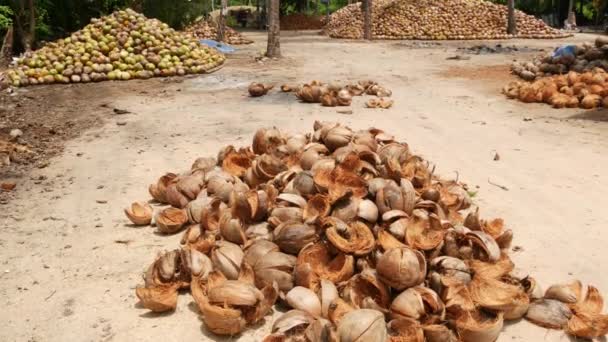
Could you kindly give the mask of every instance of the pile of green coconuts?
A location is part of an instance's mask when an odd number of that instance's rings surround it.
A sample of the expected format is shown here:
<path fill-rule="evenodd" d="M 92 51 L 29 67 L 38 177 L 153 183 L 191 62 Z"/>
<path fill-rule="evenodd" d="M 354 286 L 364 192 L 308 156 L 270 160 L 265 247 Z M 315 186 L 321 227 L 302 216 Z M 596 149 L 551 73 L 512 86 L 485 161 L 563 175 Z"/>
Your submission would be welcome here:
<path fill-rule="evenodd" d="M 225 57 L 216 50 L 202 46 L 196 39 L 188 35 L 174 30 L 166 24 L 154 19 L 150 19 L 130 9 L 115 12 L 105 17 L 92 19 L 90 24 L 66 38 L 48 44 L 36 51 L 25 53 L 6 73 L 5 81 L 11 86 L 18 87 L 32 85 L 62 83 L 82 83 L 114 80 L 147 79 L 154 77 L 180 76 L 190 74 L 199 74 L 209 72 L 224 63 Z"/>

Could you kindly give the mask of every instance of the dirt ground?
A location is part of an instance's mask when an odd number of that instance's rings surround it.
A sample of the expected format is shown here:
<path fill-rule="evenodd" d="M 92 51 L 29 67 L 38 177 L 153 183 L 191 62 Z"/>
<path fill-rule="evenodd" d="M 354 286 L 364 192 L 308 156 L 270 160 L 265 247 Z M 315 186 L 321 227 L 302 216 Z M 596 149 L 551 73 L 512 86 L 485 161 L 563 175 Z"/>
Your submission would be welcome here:
<path fill-rule="evenodd" d="M 141 273 L 159 251 L 177 247 L 180 235 L 166 236 L 155 234 L 153 228 L 130 227 L 121 209 L 134 200 L 148 200 L 147 186 L 164 172 L 186 170 L 197 156 L 215 156 L 219 148 L 227 144 L 247 145 L 258 127 L 275 126 L 289 132 L 311 132 L 314 120 L 338 121 L 358 130 L 372 126 L 391 132 L 437 166 L 440 175 L 462 179 L 478 192 L 475 198 L 483 217 L 502 217 L 515 233 L 513 258 L 520 274 L 533 274 L 543 285 L 579 279 L 608 294 L 608 275 L 605 271 L 608 218 L 606 214 L 608 151 L 608 113 L 604 111 L 555 110 L 546 105 L 511 102 L 500 94 L 501 87 L 511 78 L 505 65 L 515 58 L 528 58 L 537 52 L 478 55 L 466 54 L 456 48 L 480 42 L 452 42 L 424 45 L 414 42 L 354 42 L 330 40 L 313 33 L 283 33 L 282 46 L 285 59 L 260 63 L 253 59 L 266 47 L 263 34 L 247 34 L 257 42 L 232 55 L 224 68 L 216 73 L 192 78 L 29 88 L 0 96 L 0 139 L 14 128 L 23 130 L 22 142 L 31 145 L 37 155 L 0 171 L 0 181 L 15 181 L 18 187 L 0 203 L 0 301 L 1 341 L 158 341 L 221 340 L 258 341 L 270 331 L 270 321 L 237 337 L 221 339 L 207 333 L 187 292 L 181 296 L 175 313 L 159 315 L 138 307 L 134 289 L 141 280 Z M 336 109 L 298 103 L 292 95 L 274 92 L 264 98 L 247 98 L 246 87 L 253 80 L 268 82 L 304 82 L 314 79 L 347 81 L 372 77 L 392 88 L 396 105 L 387 111 L 363 109 L 363 99 L 355 98 L 351 114 L 338 114 Z M 499 341 L 569 341 L 562 331 L 549 331 L 522 321 L 506 324 Z M 566 42 L 592 40 L 592 35 L 581 35 L 568 39 L 547 41 L 513 40 L 505 44 L 548 49 Z M 129 114 L 115 115 L 113 108 L 128 110 Z M 470 59 L 447 60 L 458 54 Z"/>

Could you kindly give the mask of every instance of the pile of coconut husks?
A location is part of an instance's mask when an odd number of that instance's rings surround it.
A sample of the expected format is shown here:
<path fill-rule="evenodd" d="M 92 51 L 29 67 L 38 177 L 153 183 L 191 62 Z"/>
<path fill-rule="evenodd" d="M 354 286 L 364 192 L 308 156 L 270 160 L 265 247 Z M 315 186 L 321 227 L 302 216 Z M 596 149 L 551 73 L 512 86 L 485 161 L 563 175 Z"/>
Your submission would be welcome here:
<path fill-rule="evenodd" d="M 562 47 L 563 53 L 556 53 L 559 48 L 554 51 L 550 52 L 534 57 L 532 61 L 514 61 L 511 65 L 511 69 L 512 73 L 525 80 L 531 81 L 541 77 L 567 73 L 570 71 L 581 73 L 598 68 L 608 70 L 608 37 L 601 36 L 596 38 L 594 43 L 586 42 L 582 44 Z"/>
<path fill-rule="evenodd" d="M 512 98 L 527 103 L 545 103 L 551 105 L 555 108 L 575 108 L 594 109 L 600 107 L 608 108 L 608 74 L 604 69 L 596 68 L 591 71 L 580 73 L 572 71 L 565 75 L 556 75 L 549 77 L 543 77 L 532 82 L 520 81 L 511 82 L 503 88 L 503 92 L 508 98 Z"/>
<path fill-rule="evenodd" d="M 158 255 L 144 274 L 144 284 L 135 290 L 144 308 L 159 312 L 175 310 L 180 290 L 189 289 L 199 309 L 206 329 L 218 335 L 235 335 L 253 326 L 270 314 L 276 302 L 292 308 L 274 322 L 271 333 L 263 341 L 449 341 L 490 342 L 497 339 L 505 322 L 524 318 L 543 327 L 563 330 L 570 335 L 588 338 L 603 336 L 608 330 L 608 315 L 602 314 L 603 298 L 594 286 L 584 289 L 580 282 L 549 286 L 545 292 L 533 277 L 519 278 L 512 273 L 514 266 L 508 255 L 513 235 L 500 219 L 481 219 L 479 209 L 473 205 L 465 184 L 435 176 L 433 165 L 411 151 L 408 145 L 377 129 L 355 131 L 341 124 L 317 122 L 311 134 L 287 134 L 275 128 L 261 129 L 256 132 L 251 146 L 239 148 L 228 146 L 221 149 L 216 158 L 198 158 L 188 171 L 164 175 L 148 188 L 156 203 L 169 206 L 153 208 L 149 203 L 135 203 L 125 212 L 136 225 L 148 225 L 153 221 L 159 231 L 168 234 L 182 233 L 181 247 Z"/>
<path fill-rule="evenodd" d="M 350 106 L 354 96 L 370 95 L 375 97 L 368 99 L 365 103 L 366 108 L 375 108 L 388 109 L 395 103 L 390 97 L 393 91 L 371 80 L 361 80 L 356 83 L 344 84 L 337 82 L 326 83 L 316 80 L 314 80 L 309 83 L 298 85 L 291 85 L 285 84 L 281 85 L 280 90 L 286 93 L 293 92 L 298 100 L 305 103 L 319 103 L 324 107 Z M 248 92 L 251 97 L 258 97 L 266 95 L 275 86 L 268 84 L 253 82 L 248 86 Z"/>
<path fill-rule="evenodd" d="M 489 39 L 530 38 L 562 38 L 570 35 L 547 25 L 541 20 L 517 10 L 515 14 L 517 27 L 517 35 L 511 35 L 506 33 L 507 21 L 507 6 L 482 0 L 381 0 L 372 2 L 372 34 L 375 39 L 413 39 L 436 40 Z M 330 37 L 337 38 L 359 39 L 363 38 L 363 16 L 360 2 L 346 6 L 332 14 L 329 21 L 324 30 Z"/>

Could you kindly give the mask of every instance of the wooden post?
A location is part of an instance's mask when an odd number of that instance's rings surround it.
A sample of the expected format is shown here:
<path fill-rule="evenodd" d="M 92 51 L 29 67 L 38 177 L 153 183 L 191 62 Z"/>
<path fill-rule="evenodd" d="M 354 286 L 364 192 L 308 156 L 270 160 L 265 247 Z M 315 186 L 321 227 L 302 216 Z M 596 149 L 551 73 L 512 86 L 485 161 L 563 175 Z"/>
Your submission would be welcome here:
<path fill-rule="evenodd" d="M 517 33 L 515 17 L 515 0 L 507 0 L 508 11 L 507 30 L 507 34 L 516 35 Z"/>
<path fill-rule="evenodd" d="M 13 37 L 13 27 L 11 24 L 8 28 L 3 40 L 2 46 L 0 50 L 0 69 L 7 67 L 10 63 L 12 55 Z"/>
<path fill-rule="evenodd" d="M 267 49 L 266 56 L 271 58 L 276 57 L 281 57 L 280 44 L 280 32 L 279 9 L 279 0 L 269 0 L 268 13 L 268 36 Z"/>
<path fill-rule="evenodd" d="M 369 40 L 373 39 L 372 38 L 372 0 L 363 0 L 362 6 L 364 7 L 364 39 Z"/>
<path fill-rule="evenodd" d="M 227 13 L 227 0 L 221 0 L 221 6 L 219 20 L 218 19 L 217 40 L 219 42 L 223 42 L 226 40 L 225 33 L 225 16 Z"/>

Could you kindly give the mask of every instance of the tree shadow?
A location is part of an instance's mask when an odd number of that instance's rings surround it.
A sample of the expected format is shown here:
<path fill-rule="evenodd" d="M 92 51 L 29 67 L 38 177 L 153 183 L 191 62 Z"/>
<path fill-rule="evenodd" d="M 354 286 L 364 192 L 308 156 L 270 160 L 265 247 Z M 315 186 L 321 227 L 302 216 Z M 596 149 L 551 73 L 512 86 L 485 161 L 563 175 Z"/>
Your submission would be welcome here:
<path fill-rule="evenodd" d="M 570 116 L 569 119 L 573 119 L 586 120 L 602 122 L 608 122 L 608 109 L 599 109 L 601 110 L 596 110 L 586 111 Z"/>

